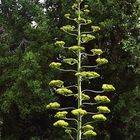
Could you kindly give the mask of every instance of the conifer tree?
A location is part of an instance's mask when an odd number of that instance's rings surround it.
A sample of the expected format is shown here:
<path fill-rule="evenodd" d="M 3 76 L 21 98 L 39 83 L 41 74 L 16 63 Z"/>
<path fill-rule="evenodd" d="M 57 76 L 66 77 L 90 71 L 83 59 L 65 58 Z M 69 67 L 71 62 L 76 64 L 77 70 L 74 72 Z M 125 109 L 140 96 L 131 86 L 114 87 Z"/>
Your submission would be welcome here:
<path fill-rule="evenodd" d="M 68 107 L 62 108 L 60 103 L 56 102 L 53 102 L 47 105 L 48 110 L 49 109 L 53 109 L 58 110 L 54 117 L 60 119 L 53 124 L 55 126 L 64 128 L 66 133 L 70 136 L 72 140 L 81 140 L 87 138 L 87 137 L 96 136 L 97 134 L 92 124 L 96 121 L 106 121 L 107 119 L 105 115 L 103 114 L 111 112 L 110 111 L 110 110 L 107 106 L 103 105 L 98 105 L 100 104 L 109 103 L 110 99 L 106 96 L 102 95 L 103 93 L 113 91 L 115 90 L 114 86 L 110 84 L 103 84 L 102 86 L 102 90 L 98 91 L 99 90 L 83 89 L 82 84 L 83 81 L 88 80 L 99 78 L 100 78 L 100 74 L 96 72 L 97 68 L 103 65 L 108 63 L 108 60 L 106 58 L 102 58 L 101 55 L 103 52 L 102 50 L 98 48 L 94 48 L 91 50 L 91 54 L 86 53 L 85 51 L 84 44 L 96 38 L 93 34 L 101 29 L 100 28 L 99 26 L 91 26 L 91 31 L 84 31 L 86 25 L 90 25 L 92 22 L 91 20 L 87 18 L 87 14 L 91 11 L 88 9 L 88 5 L 83 4 L 83 0 L 76 0 L 72 7 L 72 8 L 75 12 L 75 14 L 71 15 L 70 13 L 64 15 L 66 16 L 64 17 L 76 23 L 73 25 L 66 25 L 60 28 L 62 30 L 70 35 L 74 36 L 77 41 L 77 43 L 72 46 L 68 47 L 65 46 L 66 43 L 63 41 L 56 41 L 55 44 L 56 46 L 69 51 L 75 55 L 75 57 L 71 58 L 65 58 L 64 57 L 63 62 L 53 62 L 49 65 L 51 68 L 59 70 L 63 72 L 68 72 L 73 73 L 76 78 L 76 84 L 72 85 L 65 86 L 64 81 L 57 79 L 50 81 L 49 85 L 54 89 L 57 94 L 67 97 L 71 97 L 71 96 L 77 99 L 77 107 Z M 83 56 L 89 57 L 87 56 L 97 56 L 96 62 L 96 66 L 89 66 L 83 65 L 82 60 L 83 60 Z M 70 64 L 71 66 L 76 65 L 76 69 L 64 69 L 62 68 L 62 63 Z M 87 108 L 96 105 L 98 111 L 93 112 L 87 111 Z M 92 122 L 86 122 L 86 118 L 85 120 L 86 115 L 91 115 L 91 116 L 93 120 Z M 96 95 L 94 99 L 96 101 L 92 102 L 90 99 L 90 94 L 88 93 L 95 93 Z M 89 71 L 90 68 L 96 69 L 94 71 Z M 70 112 L 73 116 L 74 117 L 69 117 Z"/>

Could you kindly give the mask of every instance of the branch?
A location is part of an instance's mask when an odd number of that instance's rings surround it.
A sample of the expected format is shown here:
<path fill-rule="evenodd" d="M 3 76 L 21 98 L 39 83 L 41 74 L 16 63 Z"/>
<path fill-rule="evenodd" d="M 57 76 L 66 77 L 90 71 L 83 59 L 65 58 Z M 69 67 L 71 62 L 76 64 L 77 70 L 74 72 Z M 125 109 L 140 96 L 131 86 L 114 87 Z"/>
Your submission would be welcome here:
<path fill-rule="evenodd" d="M 97 121 L 90 121 L 92 122 L 88 122 L 82 125 L 84 126 L 88 124 L 91 124 Z"/>
<path fill-rule="evenodd" d="M 63 31 L 70 35 L 78 37 L 77 36 L 77 34 L 71 33 L 64 30 Z"/>
<path fill-rule="evenodd" d="M 86 92 L 99 93 L 104 93 L 104 91 L 98 91 L 86 89 L 81 92 Z"/>
<path fill-rule="evenodd" d="M 59 110 L 59 111 L 72 109 L 77 109 L 73 107 L 67 107 L 65 108 L 56 108 L 53 110 Z"/>
<path fill-rule="evenodd" d="M 70 86 L 66 86 L 66 88 L 70 88 L 74 87 L 77 88 L 77 85 L 72 85 Z"/>
<path fill-rule="evenodd" d="M 71 70 L 73 69 L 68 70 L 62 69 L 57 69 L 64 72 L 78 72 L 75 70 Z"/>
<path fill-rule="evenodd" d="M 94 32 L 92 31 L 89 31 L 85 32 L 81 32 L 81 34 L 89 34 Z"/>
<path fill-rule="evenodd" d="M 80 25 L 88 25 L 90 23 L 80 23 Z"/>
<path fill-rule="evenodd" d="M 90 115 L 94 115 L 99 113 L 98 112 L 96 113 L 90 112 L 86 112 Z"/>
<path fill-rule="evenodd" d="M 85 53 L 81 53 L 81 55 L 91 56 L 95 56 L 94 55 Z"/>
<path fill-rule="evenodd" d="M 96 105 L 101 103 L 83 103 L 83 105 Z"/>
<path fill-rule="evenodd" d="M 93 66 L 83 66 L 80 68 L 97 68 L 99 66 L 97 65 Z"/>
<path fill-rule="evenodd" d="M 73 140 L 75 140 L 71 134 L 69 133 L 70 138 Z"/>
<path fill-rule="evenodd" d="M 66 129 L 71 129 L 77 132 L 77 131 L 78 130 L 73 127 L 62 127 Z"/>
<path fill-rule="evenodd" d="M 73 118 L 64 118 L 65 120 L 74 121 L 77 123 L 79 122 L 75 119 Z"/>

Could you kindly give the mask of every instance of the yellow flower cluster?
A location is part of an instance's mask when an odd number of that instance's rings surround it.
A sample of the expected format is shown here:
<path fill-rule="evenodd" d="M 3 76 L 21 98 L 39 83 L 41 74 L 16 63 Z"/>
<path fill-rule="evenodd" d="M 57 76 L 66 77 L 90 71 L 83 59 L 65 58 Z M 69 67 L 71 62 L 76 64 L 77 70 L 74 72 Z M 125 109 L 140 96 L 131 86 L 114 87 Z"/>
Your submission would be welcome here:
<path fill-rule="evenodd" d="M 108 60 L 105 58 L 97 58 L 96 61 L 98 65 L 103 65 L 108 63 Z"/>
<path fill-rule="evenodd" d="M 61 127 L 65 127 L 69 126 L 69 123 L 63 120 L 59 120 L 57 121 L 52 125 L 55 126 Z"/>
<path fill-rule="evenodd" d="M 50 68 L 59 69 L 61 65 L 61 63 L 57 62 L 52 62 L 49 66 Z"/>
<path fill-rule="evenodd" d="M 79 51 L 77 50 L 84 51 L 85 49 L 85 48 L 80 46 L 72 46 L 68 48 L 70 51 Z"/>
<path fill-rule="evenodd" d="M 90 34 L 83 34 L 81 35 L 82 39 L 81 37 L 83 43 L 86 43 L 96 38 L 94 37 L 96 36 L 94 36 Z"/>
<path fill-rule="evenodd" d="M 47 106 L 48 109 L 53 109 L 61 107 L 59 106 L 61 105 L 57 102 L 52 102 L 54 103 L 49 103 Z"/>
<path fill-rule="evenodd" d="M 50 80 L 49 86 L 55 86 L 60 87 L 65 83 L 63 81 L 59 80 L 52 80 L 51 82 Z"/>
<path fill-rule="evenodd" d="M 84 132 L 83 135 L 86 136 L 96 136 L 98 134 L 92 130 L 87 130 L 89 131 Z"/>
<path fill-rule="evenodd" d="M 55 91 L 59 94 L 64 95 L 69 95 L 73 93 L 70 89 L 64 88 L 59 88 Z"/>
<path fill-rule="evenodd" d="M 59 111 L 61 112 L 57 112 L 54 117 L 57 118 L 61 119 L 65 118 L 68 113 L 67 111 Z"/>
<path fill-rule="evenodd" d="M 104 103 L 109 103 L 110 101 L 110 99 L 106 96 L 97 95 L 94 99 L 95 99 L 95 101 L 99 103 L 99 102 Z"/>
<path fill-rule="evenodd" d="M 100 49 L 93 49 L 90 51 L 94 54 L 92 55 L 100 55 L 104 52 Z"/>
<path fill-rule="evenodd" d="M 93 130 L 94 128 L 94 127 L 90 125 L 86 125 L 82 127 L 82 129 L 87 130 Z"/>
<path fill-rule="evenodd" d="M 57 41 L 56 40 L 55 45 L 59 47 L 64 47 L 65 43 L 64 41 Z"/>
<path fill-rule="evenodd" d="M 91 98 L 89 96 L 83 93 L 82 96 L 82 100 L 84 101 L 85 100 L 89 100 Z M 78 98 L 78 94 L 75 94 L 74 97 Z"/>
<path fill-rule="evenodd" d="M 68 64 L 73 65 L 79 62 L 75 59 L 73 58 L 67 58 L 62 61 Z"/>
<path fill-rule="evenodd" d="M 91 26 L 91 27 L 94 33 L 95 32 L 100 30 L 100 27 L 98 26 Z"/>
<path fill-rule="evenodd" d="M 108 84 L 103 84 L 102 87 L 103 90 L 106 91 L 114 91 L 115 89 L 116 88 L 112 85 Z"/>
<path fill-rule="evenodd" d="M 100 113 L 110 113 L 111 112 L 109 108 L 105 106 L 98 106 L 97 108 Z"/>
<path fill-rule="evenodd" d="M 81 115 L 86 115 L 87 113 L 87 111 L 80 108 L 81 109 L 76 109 L 71 111 L 72 114 L 76 116 Z"/>
<path fill-rule="evenodd" d="M 71 25 L 67 25 L 60 28 L 60 29 L 67 32 L 73 31 L 75 28 L 76 27 Z"/>
<path fill-rule="evenodd" d="M 93 71 L 84 71 L 82 72 L 78 72 L 74 75 L 77 76 L 81 76 L 83 78 L 88 79 L 97 78 L 101 76 L 97 73 Z"/>
<path fill-rule="evenodd" d="M 93 115 L 92 117 L 94 120 L 101 121 L 106 121 L 108 119 L 102 114 L 95 114 L 97 115 Z"/>

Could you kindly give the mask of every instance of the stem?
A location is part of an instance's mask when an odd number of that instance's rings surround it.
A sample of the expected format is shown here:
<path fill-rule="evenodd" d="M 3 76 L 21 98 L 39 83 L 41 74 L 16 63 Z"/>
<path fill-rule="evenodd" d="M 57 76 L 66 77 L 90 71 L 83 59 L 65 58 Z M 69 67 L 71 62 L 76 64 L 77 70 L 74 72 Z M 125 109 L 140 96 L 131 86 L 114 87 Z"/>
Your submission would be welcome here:
<path fill-rule="evenodd" d="M 66 86 L 66 88 L 77 88 L 77 85 L 72 85 L 70 86 Z"/>
<path fill-rule="evenodd" d="M 70 35 L 78 37 L 77 36 L 77 35 L 73 33 L 68 32 L 64 30 L 64 32 L 65 32 Z"/>
<path fill-rule="evenodd" d="M 65 120 L 74 121 L 77 123 L 79 122 L 75 119 L 73 118 L 64 118 Z"/>
<path fill-rule="evenodd" d="M 73 136 L 70 134 L 69 135 L 72 140 L 74 140 Z"/>
<path fill-rule="evenodd" d="M 83 55 L 90 56 L 94 56 L 96 55 L 84 53 L 80 53 Z"/>
<path fill-rule="evenodd" d="M 86 89 L 81 92 L 86 92 L 99 93 L 104 93 L 104 91 L 98 91 Z"/>
<path fill-rule="evenodd" d="M 82 68 L 97 68 L 99 66 L 96 65 L 94 66 L 82 66 Z"/>
<path fill-rule="evenodd" d="M 71 70 L 59 69 L 58 70 L 65 72 L 78 72 L 76 71 L 71 69 Z"/>
<path fill-rule="evenodd" d="M 90 124 L 92 124 L 98 121 L 90 121 L 92 122 L 88 122 L 83 125 L 84 126 Z"/>
<path fill-rule="evenodd" d="M 71 109 L 69 110 L 74 109 L 76 108 L 72 107 L 67 107 L 65 108 L 55 108 L 54 110 L 62 111 L 64 110 L 68 110 Z"/>
<path fill-rule="evenodd" d="M 73 130 L 77 132 L 77 130 L 75 128 L 71 127 L 64 127 L 62 128 L 69 129 Z"/>
<path fill-rule="evenodd" d="M 94 105 L 101 104 L 99 103 L 83 103 L 83 105 L 92 105 L 90 106 Z"/>
<path fill-rule="evenodd" d="M 82 105 L 82 98 L 81 83 L 81 76 L 78 76 L 77 79 L 78 93 L 78 110 Z M 77 140 L 81 140 L 82 136 L 81 128 L 82 126 L 82 117 L 80 114 L 77 118 L 78 122 L 77 127 Z M 80 46 L 81 44 L 81 23 L 78 22 L 78 40 L 77 45 Z M 77 72 L 80 72 L 81 70 L 81 52 L 79 49 L 78 54 L 78 59 Z M 80 7 L 81 3 L 79 1 L 78 6 L 78 16 L 79 20 L 81 18 L 80 11 L 81 13 Z"/>
<path fill-rule="evenodd" d="M 86 112 L 90 115 L 94 115 L 99 113 L 100 112 L 95 113 L 91 112 Z"/>

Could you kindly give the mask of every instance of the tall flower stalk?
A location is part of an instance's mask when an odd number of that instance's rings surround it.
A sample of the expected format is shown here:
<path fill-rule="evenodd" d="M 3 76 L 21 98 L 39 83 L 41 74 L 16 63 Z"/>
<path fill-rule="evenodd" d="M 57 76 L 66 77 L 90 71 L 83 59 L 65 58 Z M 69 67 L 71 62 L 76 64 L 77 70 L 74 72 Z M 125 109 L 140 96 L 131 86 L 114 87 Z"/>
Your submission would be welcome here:
<path fill-rule="evenodd" d="M 65 69 L 61 68 L 62 64 L 62 63 L 58 62 L 52 62 L 50 65 L 51 68 L 59 70 L 65 72 L 73 72 L 74 74 L 77 78 L 77 82 L 73 85 L 68 86 L 64 86 L 64 82 L 61 80 L 54 80 L 50 81 L 49 85 L 55 90 L 57 94 L 68 97 L 72 96 L 77 99 L 77 107 L 71 107 L 61 108 L 61 106 L 58 102 L 54 102 L 47 105 L 48 110 L 49 109 L 54 109 L 59 111 L 55 114 L 55 118 L 56 118 L 60 119 L 53 124 L 55 126 L 64 128 L 66 133 L 69 135 L 72 140 L 81 140 L 86 138 L 87 137 L 96 136 L 97 134 L 94 129 L 95 128 L 91 125 L 96 121 L 104 121 L 107 119 L 104 114 L 105 113 L 109 113 L 110 109 L 106 106 L 102 105 L 98 105 L 104 103 L 109 103 L 110 99 L 106 96 L 100 95 L 105 92 L 114 91 L 115 89 L 113 85 L 107 84 L 103 84 L 102 86 L 102 90 L 100 91 L 88 89 L 82 89 L 82 83 L 84 80 L 88 80 L 98 78 L 100 78 L 100 74 L 99 74 L 95 71 L 89 71 L 85 69 L 93 68 L 97 69 L 96 68 L 109 62 L 106 58 L 101 58 L 101 54 L 104 52 L 100 49 L 95 48 L 91 50 L 91 54 L 86 54 L 84 46 L 83 48 L 84 43 L 86 43 L 96 38 L 95 37 L 95 36 L 91 34 L 101 29 L 97 26 L 91 26 L 92 31 L 85 31 L 87 32 L 82 31 L 82 27 L 86 25 L 90 24 L 93 22 L 91 20 L 86 18 L 86 17 L 89 12 L 88 5 L 84 5 L 82 4 L 83 0 L 76 0 L 72 7 L 72 8 L 75 12 L 76 17 L 71 17 L 71 15 L 69 14 L 65 14 L 65 17 L 70 20 L 74 21 L 77 25 L 76 27 L 72 25 L 68 25 L 61 27 L 61 30 L 71 35 L 76 37 L 77 41 L 76 45 L 70 47 L 66 47 L 64 41 L 56 41 L 55 45 L 64 49 L 66 49 L 70 51 L 75 54 L 76 54 L 76 58 L 64 58 L 63 63 L 66 63 L 70 65 L 77 65 L 77 69 Z M 89 56 L 93 56 L 97 55 L 96 63 L 98 63 L 94 66 L 88 66 L 82 65 L 82 56 L 84 55 L 88 57 Z M 84 108 L 89 105 L 92 106 L 96 105 L 98 111 L 96 112 L 89 112 Z M 82 119 L 87 115 L 92 115 L 93 122 L 85 122 L 85 119 Z M 94 102 L 91 101 L 89 94 L 92 93 L 98 94 L 94 97 Z M 73 113 L 73 118 L 69 118 L 69 113 Z M 77 92 L 73 92 L 72 88 L 76 88 Z M 70 123 L 73 122 L 75 123 Z"/>

